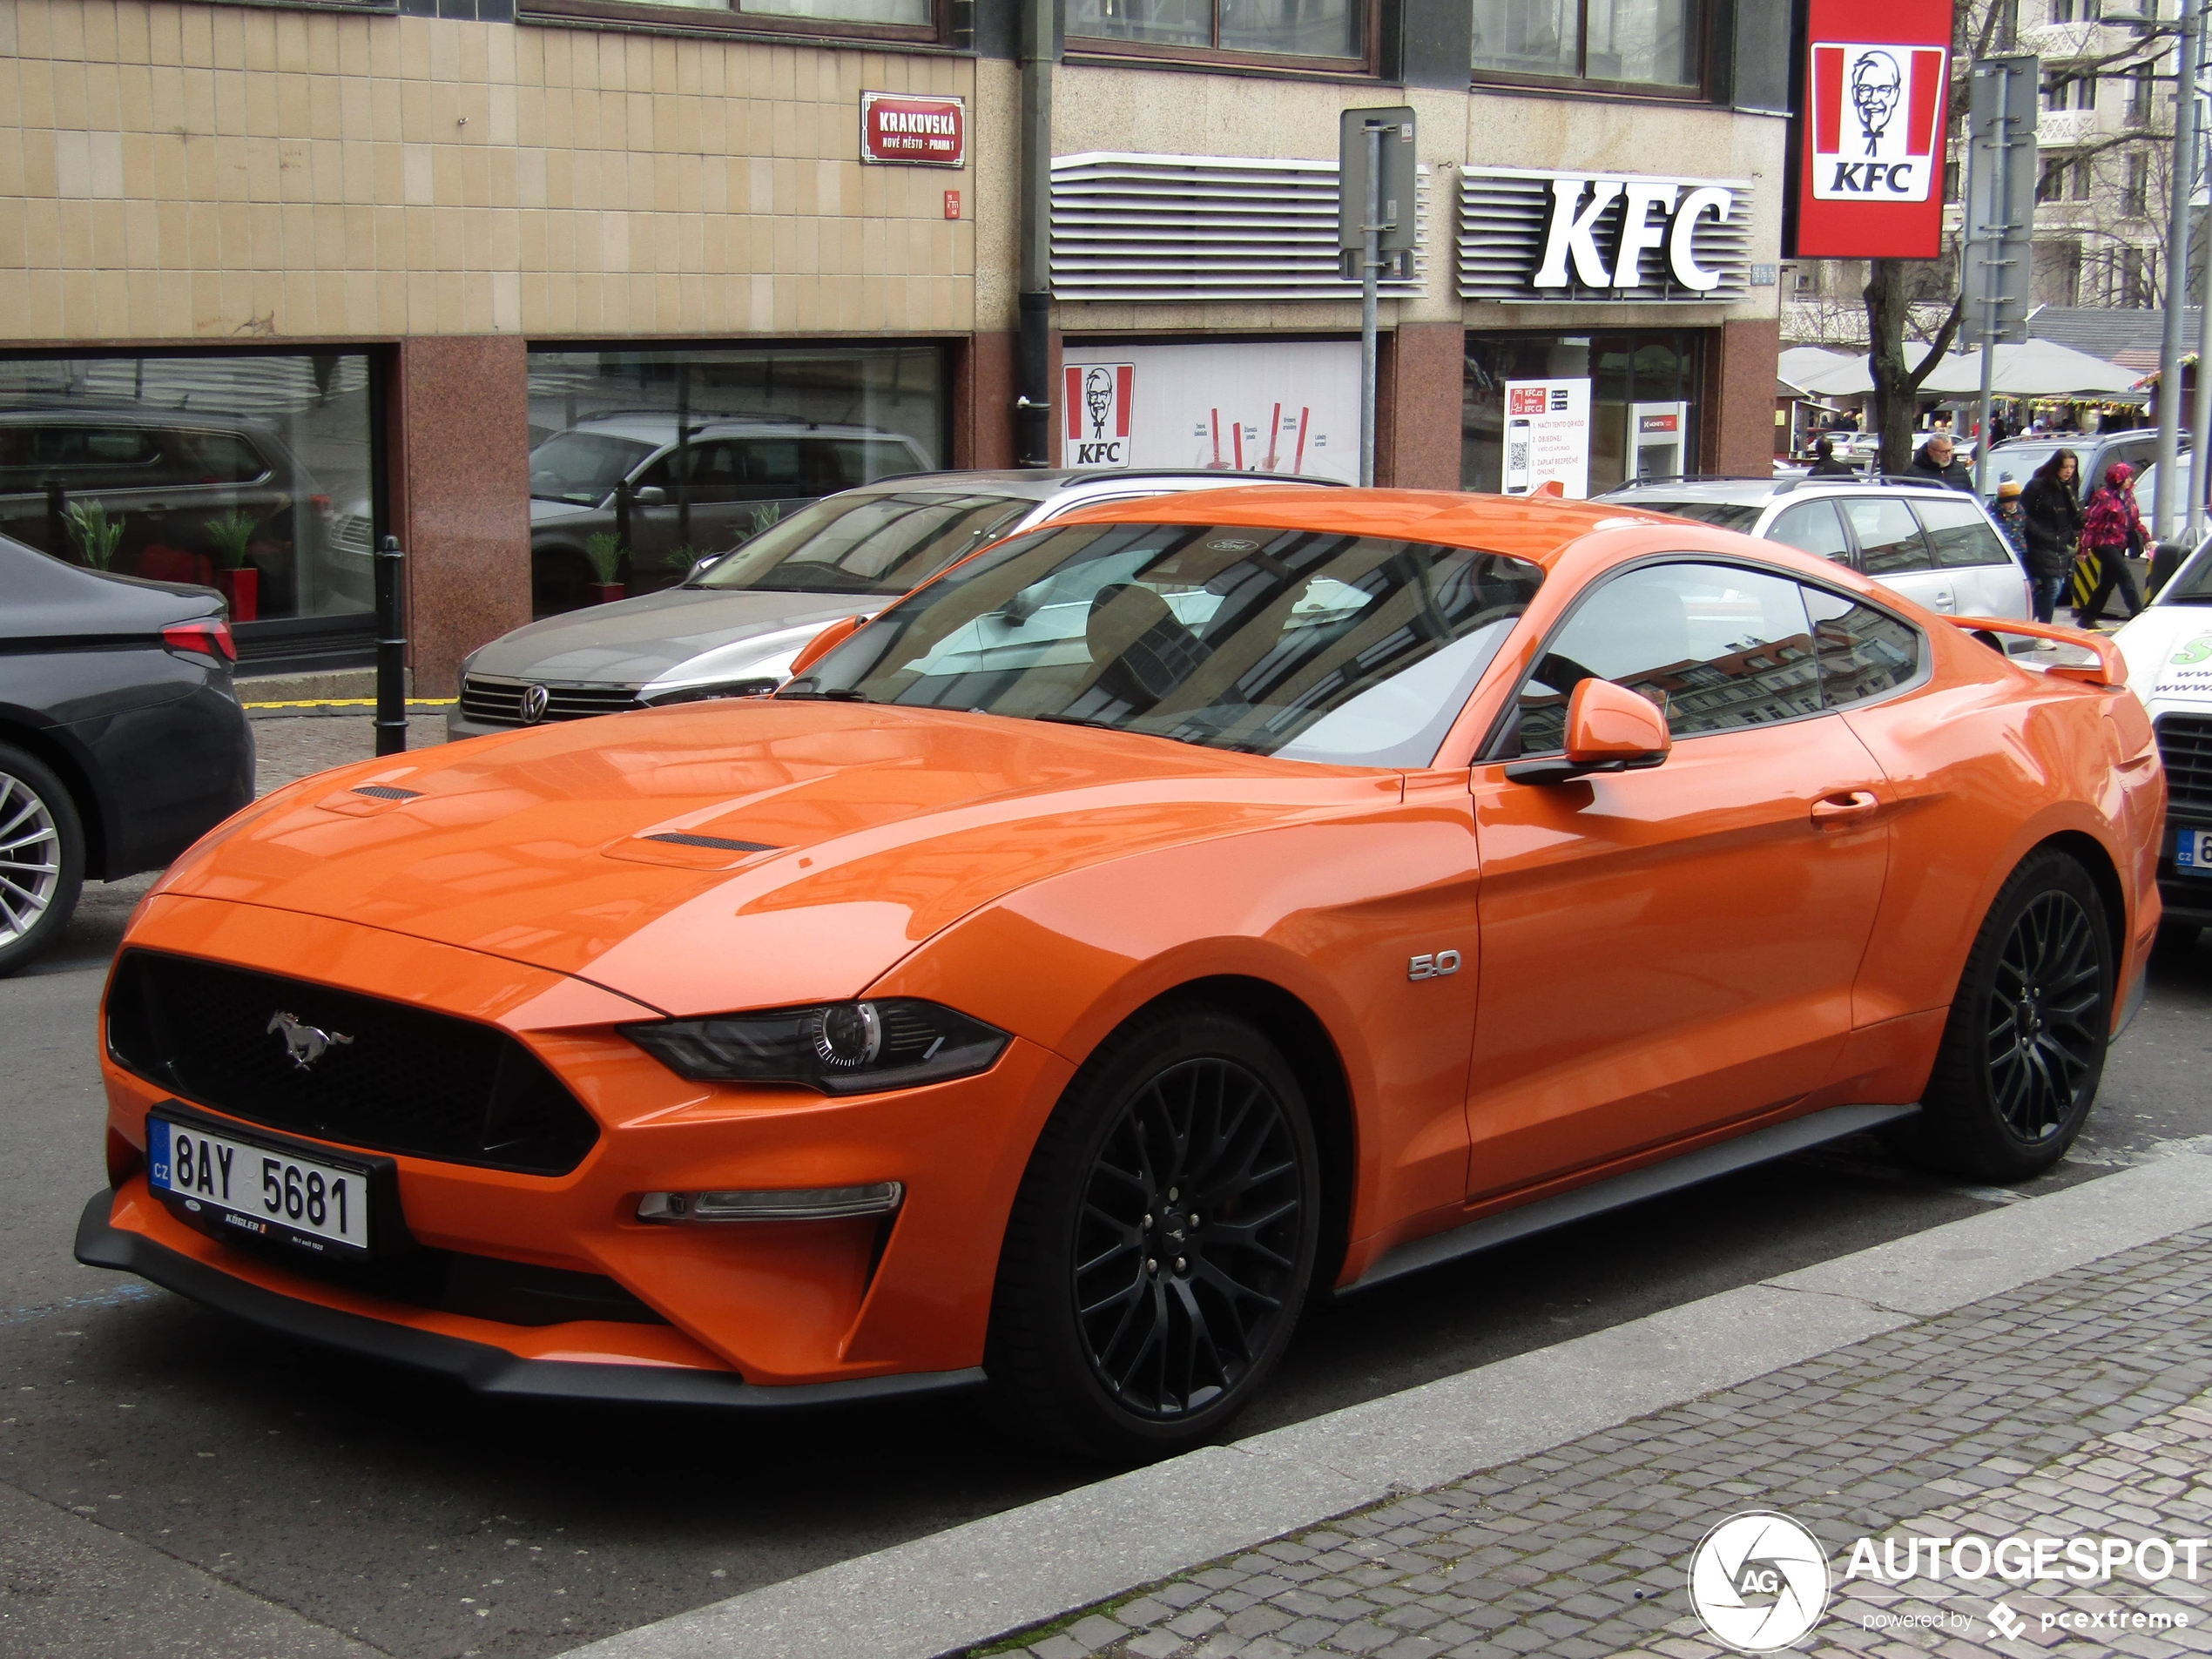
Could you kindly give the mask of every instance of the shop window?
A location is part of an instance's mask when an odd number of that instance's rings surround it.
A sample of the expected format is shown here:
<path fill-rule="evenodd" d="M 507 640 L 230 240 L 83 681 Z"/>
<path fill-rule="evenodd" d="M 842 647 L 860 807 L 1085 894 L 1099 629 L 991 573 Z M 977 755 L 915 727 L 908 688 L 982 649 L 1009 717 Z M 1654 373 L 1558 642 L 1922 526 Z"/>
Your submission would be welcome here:
<path fill-rule="evenodd" d="M 1608 85 L 1677 91 L 1695 91 L 1700 79 L 1700 0 L 1474 0 L 1474 67 L 1476 77 L 1590 82 Z"/>
<path fill-rule="evenodd" d="M 592 556 L 613 557 L 612 579 L 635 594 L 679 583 L 698 557 L 732 549 L 819 497 L 896 474 L 937 469 L 945 462 L 948 390 L 941 347 L 922 345 L 873 347 L 792 347 L 658 350 L 547 348 L 529 353 L 534 612 L 541 616 L 576 608 L 602 580 Z"/>
<path fill-rule="evenodd" d="M 1325 60 L 1364 60 L 1366 51 L 1368 0 L 1069 0 L 1066 26 L 1071 51 L 1160 56 L 1226 53 L 1293 64 Z"/>
<path fill-rule="evenodd" d="M 1595 496 L 1629 478 L 1696 473 L 1704 333 L 1684 330 L 1559 337 L 1531 334 L 1469 335 L 1466 349 L 1463 385 L 1462 488 L 1494 493 L 1507 488 L 1507 387 L 1514 382 L 1588 382 L 1587 493 Z"/>
<path fill-rule="evenodd" d="M 314 637 L 318 621 L 332 624 L 324 633 L 361 633 L 373 599 L 373 550 L 381 518 L 376 478 L 375 365 L 365 353 L 0 357 L 0 531 L 56 556 L 139 577 L 219 586 L 229 597 L 244 656 L 300 655 L 296 649 L 263 653 L 257 641 Z"/>

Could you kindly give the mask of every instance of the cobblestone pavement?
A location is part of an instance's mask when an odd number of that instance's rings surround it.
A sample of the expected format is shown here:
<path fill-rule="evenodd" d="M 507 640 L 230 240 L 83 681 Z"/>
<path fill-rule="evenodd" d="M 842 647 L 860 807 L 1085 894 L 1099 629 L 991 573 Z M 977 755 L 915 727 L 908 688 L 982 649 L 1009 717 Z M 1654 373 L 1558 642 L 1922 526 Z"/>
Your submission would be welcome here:
<path fill-rule="evenodd" d="M 261 794 L 318 772 L 370 757 L 375 752 L 373 715 L 350 712 L 341 715 L 259 716 L 251 722 L 257 751 L 257 789 Z M 445 742 L 445 726 L 442 714 L 416 714 L 410 716 L 408 743 L 412 750 Z"/>
<path fill-rule="evenodd" d="M 1892 1582 L 1845 1575 L 1860 1537 L 1892 1543 L 1909 1572 L 1909 1540 L 2103 1537 L 2202 1540 L 2212 1523 L 2212 1229 L 2160 1241 L 1439 1489 L 1393 1501 L 977 1652 L 1049 1659 L 1279 1659 L 1303 1654 L 1480 1659 L 1532 1653 L 1577 1659 L 1632 1652 L 1696 1659 L 1723 1655 L 1689 1607 L 1686 1568 L 1700 1538 L 1731 1513 L 1776 1510 L 1812 1529 L 1827 1550 L 1834 1590 L 1827 1613 L 1796 1649 L 1817 1656 L 2024 1653 L 2126 1654 L 2145 1659 L 2212 1652 L 2212 1546 L 2189 1579 L 2177 1554 L 2169 1576 L 2148 1583 L 2130 1561 L 2105 1583 L 2020 1585 L 1946 1575 Z"/>

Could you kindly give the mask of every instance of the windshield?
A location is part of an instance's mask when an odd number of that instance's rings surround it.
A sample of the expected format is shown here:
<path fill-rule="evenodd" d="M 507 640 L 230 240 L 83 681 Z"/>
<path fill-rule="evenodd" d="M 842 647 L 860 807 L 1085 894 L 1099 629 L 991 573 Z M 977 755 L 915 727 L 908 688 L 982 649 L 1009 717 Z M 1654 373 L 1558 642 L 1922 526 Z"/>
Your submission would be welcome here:
<path fill-rule="evenodd" d="M 1703 501 L 1654 499 L 1640 493 L 1621 498 L 1623 502 L 1641 509 L 1681 516 L 1728 529 L 1748 534 L 1764 509 L 1764 503 L 1743 503 Z"/>
<path fill-rule="evenodd" d="M 532 498 L 569 502 L 581 505 L 596 505 L 654 449 L 651 444 L 571 429 L 557 434 L 530 451 L 529 487 Z"/>
<path fill-rule="evenodd" d="M 1498 554 L 1343 534 L 1259 528 L 1113 523 L 1040 529 L 988 551 L 907 598 L 836 650 L 782 695 L 837 697 L 1102 726 L 1246 752 L 1351 765 L 1425 766 L 1542 582 L 1539 566 Z"/>
<path fill-rule="evenodd" d="M 1035 502 L 1025 498 L 925 491 L 854 491 L 822 499 L 756 536 L 717 564 L 692 585 L 707 589 L 900 595 L 1012 527 Z"/>

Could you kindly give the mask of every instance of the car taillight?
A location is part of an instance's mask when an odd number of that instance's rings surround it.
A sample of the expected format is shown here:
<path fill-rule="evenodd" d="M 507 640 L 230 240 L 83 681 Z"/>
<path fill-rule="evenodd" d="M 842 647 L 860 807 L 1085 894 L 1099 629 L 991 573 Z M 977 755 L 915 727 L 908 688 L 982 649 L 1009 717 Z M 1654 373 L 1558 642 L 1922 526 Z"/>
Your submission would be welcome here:
<path fill-rule="evenodd" d="M 165 644 L 174 650 L 193 652 L 233 663 L 237 660 L 237 649 L 226 621 L 218 618 L 180 623 L 165 627 L 161 632 Z"/>

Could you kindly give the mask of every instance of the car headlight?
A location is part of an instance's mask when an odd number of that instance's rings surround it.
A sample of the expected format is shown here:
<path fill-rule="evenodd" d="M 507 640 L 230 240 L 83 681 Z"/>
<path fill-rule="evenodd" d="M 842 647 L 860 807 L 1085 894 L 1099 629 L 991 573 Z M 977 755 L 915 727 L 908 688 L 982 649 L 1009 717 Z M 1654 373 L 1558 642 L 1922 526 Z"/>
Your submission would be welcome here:
<path fill-rule="evenodd" d="M 796 1084 L 834 1095 L 903 1088 L 969 1076 L 988 1069 L 1009 1042 L 1008 1034 L 941 1005 L 912 999 L 884 999 L 701 1018 L 624 1024 L 616 1029 L 680 1076 L 702 1082 L 768 1082 Z"/>

